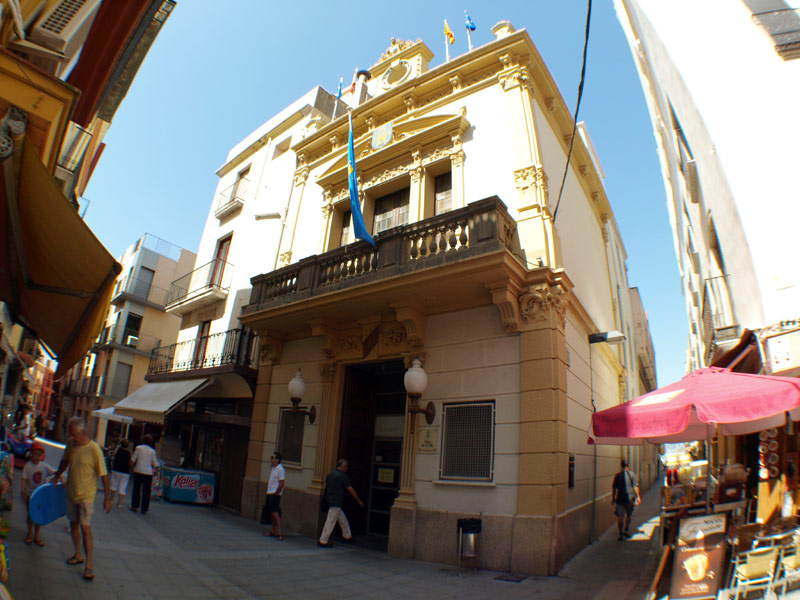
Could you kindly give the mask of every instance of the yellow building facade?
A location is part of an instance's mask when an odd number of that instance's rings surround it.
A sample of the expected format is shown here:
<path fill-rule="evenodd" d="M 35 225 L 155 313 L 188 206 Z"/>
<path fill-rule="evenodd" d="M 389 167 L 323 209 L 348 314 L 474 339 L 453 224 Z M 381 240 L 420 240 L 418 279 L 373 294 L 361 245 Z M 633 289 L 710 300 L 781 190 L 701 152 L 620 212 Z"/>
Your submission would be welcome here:
<path fill-rule="evenodd" d="M 432 53 L 423 42 L 395 41 L 333 109 L 333 119 L 311 119 L 302 138 L 289 142 L 297 160 L 277 269 L 252 278 L 252 294 L 239 319 L 258 333 L 261 345 L 242 498 L 242 513 L 256 518 L 263 503 L 272 451 L 282 451 L 287 474 L 283 521 L 288 528 L 316 536 L 322 523 L 319 502 L 326 476 L 341 456 L 349 459 L 352 482 L 367 507 L 344 506 L 354 530 L 397 556 L 444 562 L 456 562 L 456 522 L 463 517 L 482 518 L 478 563 L 484 568 L 551 575 L 612 521 L 608 494 L 623 451 L 615 447 L 594 449 L 586 444 L 590 413 L 633 397 L 641 391 L 635 350 L 589 342 L 589 334 L 619 329 L 632 345 L 634 328 L 624 264 L 625 253 L 602 182 L 601 170 L 585 128 L 579 127 L 560 205 L 555 209 L 573 127 L 570 113 L 528 34 L 503 21 L 493 28 L 496 40 L 431 69 Z M 348 119 L 344 109 L 351 110 L 362 212 L 376 246 L 353 239 L 347 178 Z M 429 380 L 421 399 L 407 396 L 403 376 L 417 360 Z M 294 409 L 286 386 L 299 372 L 308 387 Z M 642 463 L 643 487 L 649 486 L 656 469 Z"/>

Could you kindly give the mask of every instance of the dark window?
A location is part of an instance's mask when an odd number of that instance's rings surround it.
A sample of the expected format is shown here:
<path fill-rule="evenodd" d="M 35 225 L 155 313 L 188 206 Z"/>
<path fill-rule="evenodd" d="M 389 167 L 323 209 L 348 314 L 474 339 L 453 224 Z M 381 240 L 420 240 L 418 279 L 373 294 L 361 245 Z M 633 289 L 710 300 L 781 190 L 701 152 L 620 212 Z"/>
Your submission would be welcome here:
<path fill-rule="evenodd" d="M 409 188 L 404 188 L 375 200 L 375 213 L 373 233 L 377 234 L 383 231 L 397 226 L 406 224 L 408 222 L 409 202 Z"/>
<path fill-rule="evenodd" d="M 228 255 L 232 239 L 232 236 L 228 236 L 218 242 L 218 243 L 209 284 L 214 287 L 223 287 L 223 276 L 226 269 Z"/>
<path fill-rule="evenodd" d="M 282 409 L 280 415 L 278 440 L 277 449 L 282 455 L 282 460 L 286 462 L 301 463 L 305 416 L 305 414 L 292 412 L 291 409 Z"/>
<path fill-rule="evenodd" d="M 452 210 L 452 180 L 451 171 L 435 177 L 435 201 L 434 214 L 439 215 Z"/>
<path fill-rule="evenodd" d="M 129 313 L 127 317 L 125 328 L 123 332 L 123 337 L 122 342 L 123 344 L 135 346 L 138 341 L 139 333 L 141 328 L 142 316 L 131 313 Z"/>
<path fill-rule="evenodd" d="M 443 443 L 440 475 L 442 479 L 465 479 L 491 481 L 493 477 L 494 402 L 481 402 L 477 403 L 449 404 L 443 405 Z"/>
<path fill-rule="evenodd" d="M 148 299 L 153 280 L 154 280 L 155 271 L 145 267 L 141 267 L 139 271 L 139 275 L 135 282 L 133 294 L 139 298 Z"/>
<path fill-rule="evenodd" d="M 349 241 L 350 237 L 351 223 L 352 213 L 348 210 L 343 214 L 342 223 L 342 230 L 340 240 L 340 246 L 346 245 Z"/>

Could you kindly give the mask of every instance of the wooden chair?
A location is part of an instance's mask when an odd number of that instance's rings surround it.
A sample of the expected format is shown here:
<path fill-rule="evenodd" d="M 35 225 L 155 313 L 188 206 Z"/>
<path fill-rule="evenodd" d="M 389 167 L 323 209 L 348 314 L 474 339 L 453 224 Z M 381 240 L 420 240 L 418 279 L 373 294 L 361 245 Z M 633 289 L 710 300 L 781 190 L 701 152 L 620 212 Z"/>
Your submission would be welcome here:
<path fill-rule="evenodd" d="M 740 593 L 746 594 L 753 589 L 765 589 L 765 597 L 771 590 L 775 579 L 776 567 L 781 548 L 777 546 L 769 546 L 740 552 L 734 556 L 734 560 L 731 586 L 734 590 L 734 600 L 738 600 Z"/>
<path fill-rule="evenodd" d="M 800 531 L 797 528 L 789 533 L 791 537 L 789 542 L 782 547 L 776 570 L 773 589 L 780 587 L 779 597 L 783 598 L 786 593 L 787 589 L 791 583 L 800 578 Z"/>

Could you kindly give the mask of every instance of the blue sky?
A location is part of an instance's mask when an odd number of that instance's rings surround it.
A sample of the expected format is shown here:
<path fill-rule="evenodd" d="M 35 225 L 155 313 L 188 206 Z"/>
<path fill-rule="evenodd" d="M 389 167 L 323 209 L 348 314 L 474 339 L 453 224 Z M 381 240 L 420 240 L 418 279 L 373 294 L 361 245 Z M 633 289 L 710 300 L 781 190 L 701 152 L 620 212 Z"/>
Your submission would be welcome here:
<path fill-rule="evenodd" d="M 89 201 L 86 222 L 115 257 L 146 232 L 196 251 L 217 184 L 216 169 L 223 163 L 230 148 L 275 114 L 317 84 L 335 93 L 340 76 L 348 83 L 355 68 L 367 68 L 376 62 L 393 37 L 424 40 L 436 55 L 431 66 L 444 62 L 443 19 L 447 19 L 457 39 L 450 56 L 468 51 L 463 15 L 466 8 L 478 28 L 471 36 L 475 47 L 493 40 L 489 28 L 500 20 L 509 20 L 517 29 L 526 28 L 556 81 L 570 109 L 574 110 L 580 73 L 587 3 L 576 0 L 544 0 L 475 2 L 473 6 L 448 1 L 424 2 L 415 0 L 393 5 L 367 1 L 333 2 L 292 2 L 180 0 L 153 46 L 105 138 L 107 146 L 85 194 Z M 641 88 L 625 38 L 610 0 L 594 1 L 584 94 L 579 118 L 586 122 L 606 175 L 606 187 L 628 254 L 629 283 L 640 289 L 655 344 L 659 385 L 680 379 L 684 372 L 687 324 L 654 137 Z"/>

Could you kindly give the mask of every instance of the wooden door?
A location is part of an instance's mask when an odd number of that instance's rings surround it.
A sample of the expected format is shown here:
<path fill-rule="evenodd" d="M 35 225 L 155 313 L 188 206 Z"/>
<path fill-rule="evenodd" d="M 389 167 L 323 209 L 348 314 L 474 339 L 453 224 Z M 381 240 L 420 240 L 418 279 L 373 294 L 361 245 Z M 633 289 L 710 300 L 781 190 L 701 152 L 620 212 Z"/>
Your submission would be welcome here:
<path fill-rule="evenodd" d="M 349 463 L 348 475 L 353 486 L 362 501 L 366 503 L 369 497 L 371 475 L 375 416 L 373 378 L 369 373 L 350 366 L 346 373 L 346 377 L 342 412 L 339 457 L 348 459 Z M 354 535 L 365 534 L 367 529 L 367 513 L 346 493 L 343 507 Z"/>

